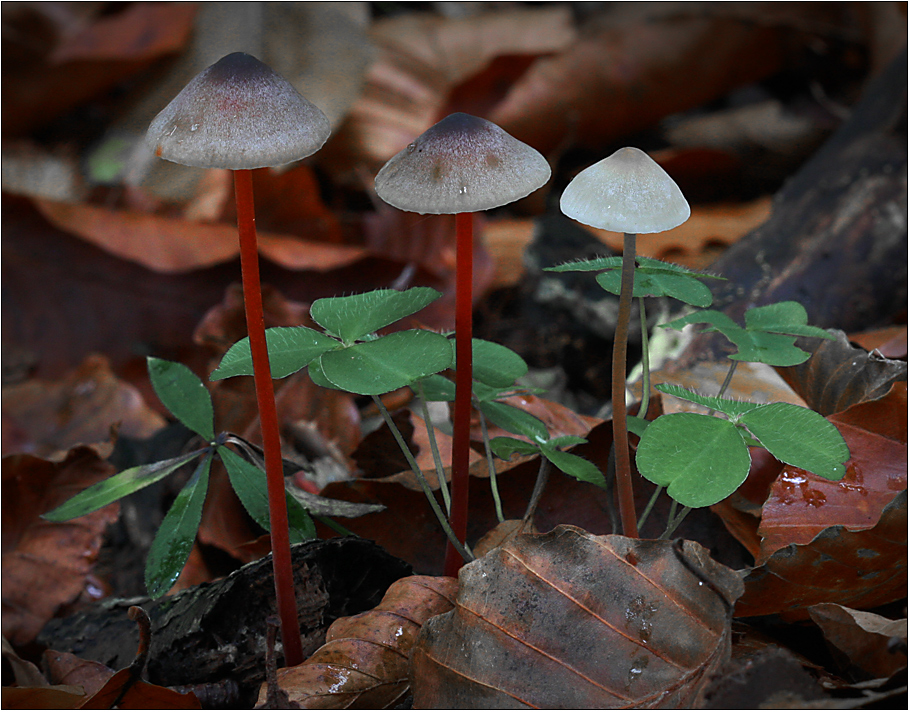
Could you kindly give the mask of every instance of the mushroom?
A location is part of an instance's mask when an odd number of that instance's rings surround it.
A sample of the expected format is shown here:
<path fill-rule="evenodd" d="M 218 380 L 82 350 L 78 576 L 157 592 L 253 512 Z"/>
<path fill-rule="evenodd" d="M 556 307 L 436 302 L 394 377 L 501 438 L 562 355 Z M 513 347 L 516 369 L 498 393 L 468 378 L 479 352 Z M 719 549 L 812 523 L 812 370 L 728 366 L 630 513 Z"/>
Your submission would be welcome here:
<path fill-rule="evenodd" d="M 453 420 L 452 489 L 450 522 L 457 538 L 464 543 L 467 529 L 470 418 L 473 368 L 472 361 L 473 212 L 495 208 L 523 198 L 546 183 L 550 176 L 550 166 L 539 152 L 513 137 L 490 121 L 463 113 L 454 113 L 434 125 L 386 163 L 375 178 L 375 189 L 381 199 L 402 210 L 426 214 L 456 214 L 456 395 Z M 446 548 L 445 575 L 455 576 L 463 560 L 450 542 Z"/>
<path fill-rule="evenodd" d="M 613 428 L 616 459 L 617 488 L 623 533 L 629 537 L 638 537 L 632 485 L 625 403 L 626 349 L 634 279 L 636 234 L 662 232 L 678 226 L 689 218 L 690 208 L 679 188 L 666 172 L 644 152 L 636 148 L 626 147 L 582 171 L 570 183 L 561 196 L 560 207 L 564 214 L 584 224 L 606 230 L 624 233 L 624 243 L 618 320 L 614 340 L 612 371 Z"/>
<path fill-rule="evenodd" d="M 330 123 L 323 113 L 266 65 L 246 53 L 231 53 L 197 75 L 152 121 L 145 139 L 157 156 L 183 165 L 232 170 L 234 176 L 245 312 L 250 341 L 266 468 L 277 607 L 279 613 L 286 666 L 294 666 L 303 660 L 292 571 L 287 510 L 277 414 L 265 336 L 254 211 L 251 169 L 285 164 L 309 156 L 321 148 L 330 134 Z"/>

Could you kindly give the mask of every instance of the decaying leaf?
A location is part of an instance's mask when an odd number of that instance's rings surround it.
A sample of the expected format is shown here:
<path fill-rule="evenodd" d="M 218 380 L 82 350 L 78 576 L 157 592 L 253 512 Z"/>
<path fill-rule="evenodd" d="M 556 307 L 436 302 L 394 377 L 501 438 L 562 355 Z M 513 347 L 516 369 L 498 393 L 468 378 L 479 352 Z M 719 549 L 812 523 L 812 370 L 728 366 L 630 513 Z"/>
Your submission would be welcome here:
<path fill-rule="evenodd" d="M 618 707 L 679 708 L 695 704 L 709 677 L 729 659 L 732 604 L 743 589 L 736 573 L 712 560 L 700 545 L 682 541 L 635 540 L 615 535 L 595 536 L 575 527 L 559 526 L 543 536 L 523 535 L 461 569 L 455 610 L 427 621 L 412 654 L 411 678 L 415 708 L 614 708 Z"/>
<path fill-rule="evenodd" d="M 822 630 L 827 641 L 845 656 L 850 663 L 876 678 L 886 678 L 903 668 L 907 668 L 907 619 L 892 620 L 874 613 L 847 608 L 839 605 L 826 603 L 810 607 L 809 613 L 813 620 Z"/>
<path fill-rule="evenodd" d="M 836 340 L 799 339 L 796 345 L 812 353 L 812 357 L 800 365 L 778 369 L 784 379 L 807 403 L 809 407 L 826 416 L 842 411 L 853 405 L 866 400 L 873 400 L 887 393 L 893 383 L 898 380 L 907 380 L 907 362 L 886 359 L 879 354 L 851 345 L 842 331 L 836 331 Z"/>
<path fill-rule="evenodd" d="M 234 258 L 240 252 L 236 227 L 226 223 L 210 224 L 86 204 L 71 204 L 36 199 L 36 204 L 43 216 L 56 226 L 124 259 L 129 260 L 161 273 L 181 273 L 214 265 Z M 262 233 L 258 236 L 260 253 L 293 269 L 327 270 L 351 264 L 365 255 L 360 248 L 277 234 Z"/>
<path fill-rule="evenodd" d="M 3 498 L 2 519 L 3 541 L 2 571 L 3 589 L 3 633 L 15 646 L 29 643 L 60 607 L 76 600 L 85 588 L 86 579 L 100 548 L 105 528 L 119 517 L 119 504 L 115 503 L 73 521 L 57 524 L 40 519 L 41 515 L 87 487 L 115 473 L 113 466 L 101 459 L 93 449 L 82 446 L 72 449 L 61 463 L 54 463 L 29 455 L 14 455 L 3 458 Z"/>
<path fill-rule="evenodd" d="M 536 55 L 553 52 L 568 46 L 575 38 L 570 10 L 555 6 L 487 12 L 473 17 L 453 19 L 427 13 L 407 13 L 375 22 L 368 33 L 378 49 L 376 60 L 367 72 L 363 93 L 355 103 L 345 127 L 335 136 L 325 152 L 331 170 L 345 170 L 362 163 L 377 168 L 441 118 L 450 90 L 480 71 L 499 55 Z"/>
<path fill-rule="evenodd" d="M 842 526 L 832 526 L 825 529 L 806 544 L 792 544 L 775 551 L 763 564 L 752 569 L 745 577 L 745 592 L 736 605 L 736 616 L 753 616 L 784 612 L 805 617 L 807 608 L 818 603 L 836 603 L 856 608 L 868 608 L 891 602 L 906 595 L 907 579 L 907 493 L 904 489 L 885 507 L 876 525 L 870 529 L 852 531 Z"/>
<path fill-rule="evenodd" d="M 872 528 L 878 522 L 882 511 L 894 498 L 897 493 L 907 488 L 907 412 L 906 383 L 896 383 L 887 397 L 872 401 L 866 401 L 830 417 L 843 436 L 850 450 L 846 474 L 841 480 L 833 481 L 787 465 L 772 485 L 770 495 L 762 507 L 762 520 L 757 533 L 763 538 L 757 564 L 765 562 L 774 552 L 790 544 L 806 544 L 827 527 L 840 525 L 852 531 Z"/>
<path fill-rule="evenodd" d="M 459 583 L 454 578 L 413 576 L 399 580 L 391 585 L 379 605 L 370 611 L 335 621 L 326 633 L 326 643 L 300 666 L 278 670 L 278 681 L 292 702 L 306 709 L 376 709 L 393 707 L 408 691 L 407 671 L 410 651 L 424 622 L 431 617 L 451 610 Z M 265 700 L 266 689 L 264 684 L 260 692 L 259 704 Z"/>
<path fill-rule="evenodd" d="M 147 406 L 141 395 L 134 387 L 119 379 L 112 373 L 108 359 L 98 354 L 87 358 L 80 367 L 63 380 L 50 382 L 34 379 L 3 388 L 2 398 L 4 415 L 21 430 L 26 442 L 5 442 L 6 451 L 30 452 L 40 456 L 49 456 L 77 445 L 105 442 L 111 439 L 111 428 L 116 428 L 118 433 L 137 438 L 149 437 L 166 424 L 164 418 Z"/>

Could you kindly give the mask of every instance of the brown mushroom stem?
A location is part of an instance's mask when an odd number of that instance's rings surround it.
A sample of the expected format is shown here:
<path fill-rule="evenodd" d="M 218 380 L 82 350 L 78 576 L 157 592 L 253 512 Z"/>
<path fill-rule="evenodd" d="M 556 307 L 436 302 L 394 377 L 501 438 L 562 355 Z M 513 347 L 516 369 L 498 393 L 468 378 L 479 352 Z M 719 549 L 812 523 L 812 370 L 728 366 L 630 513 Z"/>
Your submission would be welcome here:
<path fill-rule="evenodd" d="M 456 340 L 456 393 L 453 418 L 453 441 L 451 479 L 451 502 L 450 523 L 456 537 L 460 542 L 465 543 L 467 526 L 468 500 L 471 401 L 472 393 L 472 296 L 473 274 L 473 213 L 456 213 L 456 313 L 455 318 Z M 444 575 L 455 577 L 464 560 L 454 546 L 449 541 L 446 551 Z"/>
<path fill-rule="evenodd" d="M 631 467 L 626 420 L 625 393 L 627 341 L 633 293 L 635 261 L 636 234 L 624 233 L 624 242 L 618 320 L 614 338 L 612 372 L 613 433 L 615 449 L 617 493 L 623 534 L 627 537 L 638 538 L 638 533 L 631 476 Z"/>
<path fill-rule="evenodd" d="M 251 170 L 234 170 L 234 176 L 245 312 L 250 345 L 265 461 L 276 599 L 286 666 L 291 667 L 303 663 L 303 657 L 291 558 L 288 517 L 277 413 L 265 334 L 253 199 L 252 174 Z"/>

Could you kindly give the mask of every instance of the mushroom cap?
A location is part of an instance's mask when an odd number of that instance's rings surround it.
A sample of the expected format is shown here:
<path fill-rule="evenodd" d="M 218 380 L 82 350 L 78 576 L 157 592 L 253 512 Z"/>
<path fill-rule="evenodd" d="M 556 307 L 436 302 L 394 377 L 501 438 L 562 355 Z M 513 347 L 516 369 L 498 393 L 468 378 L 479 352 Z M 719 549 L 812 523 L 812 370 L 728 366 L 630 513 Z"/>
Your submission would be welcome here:
<path fill-rule="evenodd" d="M 536 150 L 516 139 L 492 122 L 465 113 L 453 113 L 431 127 L 385 164 L 375 178 L 375 189 L 380 198 L 394 207 L 407 211 L 428 214 L 450 214 L 479 211 L 501 206 L 522 198 L 542 186 L 550 178 L 550 168 L 545 158 Z"/>
<path fill-rule="evenodd" d="M 666 172 L 644 152 L 637 148 L 625 147 L 580 172 L 570 183 L 561 196 L 560 207 L 564 214 L 584 224 L 606 230 L 625 233 L 653 233 L 669 230 L 685 222 L 690 217 L 690 208 L 678 186 Z"/>
<path fill-rule="evenodd" d="M 292 85 L 266 65 L 250 55 L 238 52 L 226 56 L 194 77 L 184 88 L 153 120 L 146 135 L 146 141 L 158 157 L 188 166 L 239 170 L 281 165 L 312 155 L 324 144 L 330 133 L 330 123 L 322 112 L 297 92 Z"/>

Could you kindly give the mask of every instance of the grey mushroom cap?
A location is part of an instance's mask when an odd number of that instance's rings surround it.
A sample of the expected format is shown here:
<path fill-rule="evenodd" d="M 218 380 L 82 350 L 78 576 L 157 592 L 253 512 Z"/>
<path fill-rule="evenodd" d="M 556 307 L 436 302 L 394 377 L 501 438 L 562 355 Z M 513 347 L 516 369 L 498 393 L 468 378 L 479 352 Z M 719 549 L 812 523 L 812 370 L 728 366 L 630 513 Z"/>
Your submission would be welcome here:
<path fill-rule="evenodd" d="M 400 210 L 426 214 L 451 214 L 480 211 L 502 206 L 526 196 L 546 183 L 550 176 L 550 166 L 539 152 L 510 135 L 494 123 L 463 113 L 455 113 L 438 122 L 386 163 L 375 178 L 375 189 L 381 199 Z"/>
<path fill-rule="evenodd" d="M 296 91 L 292 85 L 256 58 L 244 53 L 234 53 L 226 56 L 194 77 L 184 88 L 153 120 L 147 132 L 146 141 L 158 157 L 188 166 L 240 170 L 282 165 L 308 156 L 320 149 L 330 135 L 330 122 L 322 112 Z"/>
<path fill-rule="evenodd" d="M 626 147 L 580 172 L 570 183 L 561 196 L 560 207 L 564 214 L 584 224 L 606 230 L 625 233 L 653 233 L 669 230 L 685 222 L 690 217 L 690 208 L 678 186 L 666 172 L 644 152 L 636 148 Z"/>

